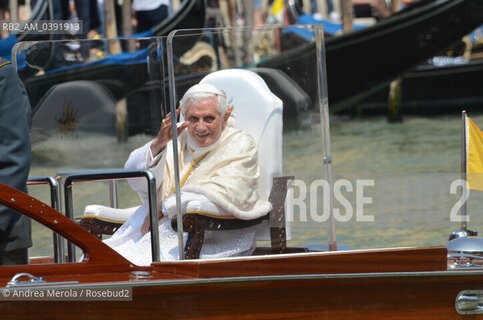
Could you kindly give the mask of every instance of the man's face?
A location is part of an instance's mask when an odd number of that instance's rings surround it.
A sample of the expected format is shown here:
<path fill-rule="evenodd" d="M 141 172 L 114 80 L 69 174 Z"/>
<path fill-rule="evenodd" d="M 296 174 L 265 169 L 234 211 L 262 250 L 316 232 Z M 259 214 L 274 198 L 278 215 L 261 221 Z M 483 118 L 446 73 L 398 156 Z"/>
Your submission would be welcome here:
<path fill-rule="evenodd" d="M 203 147 L 209 146 L 217 140 L 226 124 L 229 114 L 230 113 L 226 113 L 223 118 L 218 111 L 217 106 L 218 101 L 216 96 L 189 102 L 185 113 L 185 118 L 188 123 L 188 132 L 191 138 L 198 146 Z"/>

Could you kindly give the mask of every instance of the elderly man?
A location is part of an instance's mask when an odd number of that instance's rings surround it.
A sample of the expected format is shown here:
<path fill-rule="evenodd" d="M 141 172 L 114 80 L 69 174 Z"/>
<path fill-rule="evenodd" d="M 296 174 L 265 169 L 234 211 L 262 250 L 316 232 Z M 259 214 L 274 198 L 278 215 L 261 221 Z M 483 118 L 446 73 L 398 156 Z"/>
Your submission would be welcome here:
<path fill-rule="evenodd" d="M 230 218 L 234 217 L 247 220 L 257 218 L 266 214 L 271 210 L 270 202 L 261 200 L 258 191 L 258 168 L 256 144 L 249 134 L 233 128 L 233 117 L 228 109 L 225 95 L 214 86 L 207 84 L 197 84 L 189 89 L 183 97 L 176 115 L 181 111 L 186 121 L 178 126 L 178 145 L 181 191 L 181 209 L 183 213 L 193 212 Z M 161 201 L 159 235 L 160 233 L 161 260 L 172 260 L 178 258 L 177 235 L 171 228 L 169 219 L 176 214 L 174 170 L 171 136 L 171 116 L 168 114 L 161 127 L 156 138 L 140 148 L 132 152 L 124 168 L 134 170 L 150 168 L 156 176 L 158 197 Z M 133 215 L 106 243 L 133 262 L 140 265 L 148 265 L 151 261 L 149 222 L 145 181 L 137 179 L 130 181 L 131 186 L 137 191 L 143 201 L 143 205 Z M 201 258 L 210 258 L 237 255 L 247 255 L 253 252 L 256 227 L 231 231 L 216 231 L 205 234 L 205 240 L 201 253 Z"/>

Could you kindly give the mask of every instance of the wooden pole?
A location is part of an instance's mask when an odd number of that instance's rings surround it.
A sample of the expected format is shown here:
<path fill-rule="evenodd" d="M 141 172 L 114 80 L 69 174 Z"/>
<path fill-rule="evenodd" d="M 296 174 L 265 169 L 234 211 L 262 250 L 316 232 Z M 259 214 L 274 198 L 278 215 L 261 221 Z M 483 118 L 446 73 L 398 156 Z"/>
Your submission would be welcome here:
<path fill-rule="evenodd" d="M 464 58 L 469 60 L 472 59 L 472 50 L 473 44 L 470 35 L 467 35 L 462 38 L 462 40 L 465 45 L 465 50 L 463 54 L 463 56 Z"/>
<path fill-rule="evenodd" d="M 322 18 L 326 19 L 328 16 L 329 11 L 328 13 L 327 1 L 325 0 L 317 0 L 317 10 L 319 14 L 320 14 Z"/>
<path fill-rule="evenodd" d="M 171 1 L 172 7 L 173 12 L 176 12 L 179 8 L 180 4 L 180 0 L 173 0 Z"/>
<path fill-rule="evenodd" d="M 116 126 L 118 141 L 121 142 L 126 142 L 128 139 L 128 125 L 127 102 L 127 98 L 123 98 L 117 102 L 116 107 Z"/>
<path fill-rule="evenodd" d="M 121 52 L 121 48 L 118 40 L 114 40 L 114 39 L 118 37 L 114 5 L 114 0 L 104 0 L 104 9 L 105 19 L 106 37 L 113 40 L 109 41 L 109 52 L 112 56 L 112 54 L 116 54 Z"/>
<path fill-rule="evenodd" d="M 390 90 L 388 100 L 388 113 L 387 118 L 389 122 L 402 122 L 402 78 L 400 77 L 391 82 L 390 86 Z M 392 14 L 400 10 L 401 0 L 391 0 L 392 9 L 391 7 Z"/>
<path fill-rule="evenodd" d="M 311 14 L 311 1 L 309 0 L 303 0 L 303 12 L 306 14 Z"/>
<path fill-rule="evenodd" d="M 9 7 L 10 17 L 10 21 L 14 21 L 18 20 L 18 1 L 16 0 L 9 0 Z"/>
<path fill-rule="evenodd" d="M 244 9 L 245 17 L 244 16 L 245 22 L 245 26 L 253 26 L 254 24 L 254 10 L 253 1 L 243 1 L 243 5 Z"/>
<path fill-rule="evenodd" d="M 122 9 L 122 28 L 123 34 L 124 36 L 128 36 L 133 34 L 132 29 L 131 19 L 132 17 L 131 4 L 131 0 L 123 0 Z"/>
<path fill-rule="evenodd" d="M 122 52 L 122 50 L 118 39 L 116 39 L 118 35 L 116 21 L 114 4 L 114 0 L 104 0 L 104 8 L 105 20 L 106 36 L 109 40 L 109 54 L 112 55 L 117 54 Z M 122 142 L 127 141 L 128 134 L 128 130 L 127 109 L 127 104 L 125 98 L 117 102 L 116 109 L 116 125 L 118 136 L 118 141 Z"/>
<path fill-rule="evenodd" d="M 231 32 L 231 41 L 232 51 L 234 55 L 236 66 L 240 66 L 242 63 L 239 51 L 239 47 L 237 39 L 235 32 Z M 236 27 L 236 5 L 235 0 L 228 0 L 228 9 L 230 22 L 230 26 L 232 27 Z"/>
<path fill-rule="evenodd" d="M 340 4 L 342 17 L 343 31 L 345 33 L 353 31 L 354 27 L 353 26 L 353 7 L 352 0 L 340 0 Z"/>
<path fill-rule="evenodd" d="M 243 32 L 244 43 L 247 44 L 244 48 L 244 63 L 248 65 L 249 64 L 253 63 L 253 55 L 249 53 L 254 52 L 254 42 L 252 39 L 252 32 Z M 243 1 L 244 12 L 245 18 L 245 26 L 255 26 L 254 19 L 254 10 L 253 1 Z"/>
<path fill-rule="evenodd" d="M 390 86 L 390 90 L 388 100 L 388 113 L 387 118 L 389 122 L 401 122 L 402 120 L 401 112 L 402 108 L 402 78 L 397 78 L 391 82 Z"/>
<path fill-rule="evenodd" d="M 127 100 L 128 99 L 124 98 L 117 102 L 116 109 L 116 124 L 118 135 L 118 141 L 123 142 L 128 141 L 128 128 L 127 105 Z M 123 0 L 122 9 L 122 26 L 123 36 L 129 36 L 133 34 L 131 19 L 132 15 L 131 6 L 131 0 Z M 128 52 L 133 52 L 136 50 L 135 45 L 135 39 L 127 39 L 127 48 Z M 115 14 L 114 16 L 114 25 L 116 25 Z"/>
<path fill-rule="evenodd" d="M 401 0 L 391 0 L 391 2 L 392 10 L 391 8 L 392 13 L 393 13 L 397 12 L 401 10 Z"/>
<path fill-rule="evenodd" d="M 122 26 L 123 36 L 125 37 L 129 36 L 133 34 L 132 24 L 131 21 L 132 15 L 131 4 L 131 0 L 123 0 L 122 9 Z M 135 45 L 135 39 L 131 39 L 127 40 L 127 48 L 128 52 L 133 52 L 136 50 Z"/>

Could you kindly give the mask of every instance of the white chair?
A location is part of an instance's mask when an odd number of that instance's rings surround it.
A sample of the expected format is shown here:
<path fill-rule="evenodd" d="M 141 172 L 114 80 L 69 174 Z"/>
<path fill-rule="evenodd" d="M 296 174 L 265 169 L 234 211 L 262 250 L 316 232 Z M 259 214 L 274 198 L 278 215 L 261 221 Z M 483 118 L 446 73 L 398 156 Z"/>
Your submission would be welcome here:
<path fill-rule="evenodd" d="M 264 80 L 253 71 L 242 69 L 226 69 L 211 73 L 203 78 L 199 83 L 209 83 L 226 93 L 228 102 L 234 106 L 235 120 L 235 127 L 251 134 L 257 144 L 258 150 L 258 161 L 260 172 L 259 188 L 260 196 L 264 199 L 269 199 L 273 178 L 282 176 L 282 142 L 283 120 L 283 102 L 271 92 Z M 267 220 L 256 235 L 256 240 L 271 240 Z M 290 239 L 290 224 L 286 220 L 287 240 Z M 290 216 L 291 206 L 285 206 L 286 217 Z"/>
<path fill-rule="evenodd" d="M 226 93 L 229 105 L 234 106 L 235 122 L 235 127 L 251 134 L 257 144 L 260 174 L 259 187 L 260 196 L 264 199 L 270 199 L 275 206 L 270 219 L 265 217 L 249 222 L 241 220 L 216 218 L 216 223 L 211 222 L 206 224 L 219 226 L 230 229 L 249 226 L 246 224 L 261 223 L 259 230 L 256 236 L 256 240 L 272 240 L 272 248 L 277 247 L 276 252 L 284 252 L 286 247 L 285 240 L 290 238 L 290 226 L 286 218 L 291 216 L 291 205 L 287 205 L 286 198 L 289 202 L 291 198 L 291 188 L 287 189 L 287 179 L 280 179 L 277 188 L 282 189 L 282 196 L 278 197 L 278 191 L 271 192 L 273 179 L 282 176 L 282 141 L 283 119 L 283 102 L 271 92 L 262 78 L 252 71 L 239 69 L 227 69 L 211 73 L 201 80 L 201 83 L 210 83 Z M 86 206 L 85 217 L 111 222 L 118 219 L 115 209 L 101 206 Z M 202 237 L 198 237 L 196 241 L 192 239 L 188 241 L 187 247 L 193 246 L 194 251 L 184 254 L 190 258 L 196 257 L 201 247 Z M 184 226 L 193 223 L 198 223 L 199 218 L 204 220 L 206 216 L 188 214 L 183 217 Z M 279 213 L 284 213 L 285 218 L 280 222 Z M 284 238 L 274 240 L 275 236 Z M 176 227 L 174 219 L 172 225 Z M 194 241 L 196 245 L 189 244 Z M 274 233 L 274 229 L 280 230 Z M 198 228 L 205 228 L 203 225 Z M 184 231 L 189 231 L 186 227 Z"/>

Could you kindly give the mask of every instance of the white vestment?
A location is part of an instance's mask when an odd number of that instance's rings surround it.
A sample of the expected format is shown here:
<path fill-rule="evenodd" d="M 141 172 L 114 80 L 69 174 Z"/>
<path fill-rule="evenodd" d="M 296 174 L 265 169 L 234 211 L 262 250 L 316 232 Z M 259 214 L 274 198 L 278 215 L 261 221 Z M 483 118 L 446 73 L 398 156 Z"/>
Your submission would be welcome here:
<path fill-rule="evenodd" d="M 249 134 L 232 128 L 229 122 L 216 142 L 207 147 L 199 147 L 192 142 L 185 129 L 178 138 L 179 162 L 181 185 L 181 209 L 183 213 L 190 212 L 248 220 L 260 217 L 268 213 L 273 208 L 269 202 L 260 199 L 257 182 L 259 177 L 256 144 Z M 153 158 L 150 149 L 151 141 L 142 147 L 133 151 L 124 167 L 129 170 L 150 169 L 156 177 L 157 197 L 162 200 L 162 210 L 165 216 L 159 220 L 160 254 L 162 261 L 179 259 L 177 233 L 172 230 L 170 219 L 176 214 L 175 189 L 172 142 L 168 144 L 160 154 Z M 138 265 L 149 265 L 151 261 L 151 243 L 150 233 L 142 236 L 140 229 L 148 212 L 148 197 L 145 179 L 130 179 L 130 184 L 139 194 L 144 203 L 136 211 L 110 239 L 104 242 L 132 262 Z M 238 230 L 205 232 L 205 239 L 201 252 L 201 258 L 212 258 L 251 254 L 255 248 L 254 238 L 257 226 Z M 184 234 L 185 245 L 188 234 Z"/>

